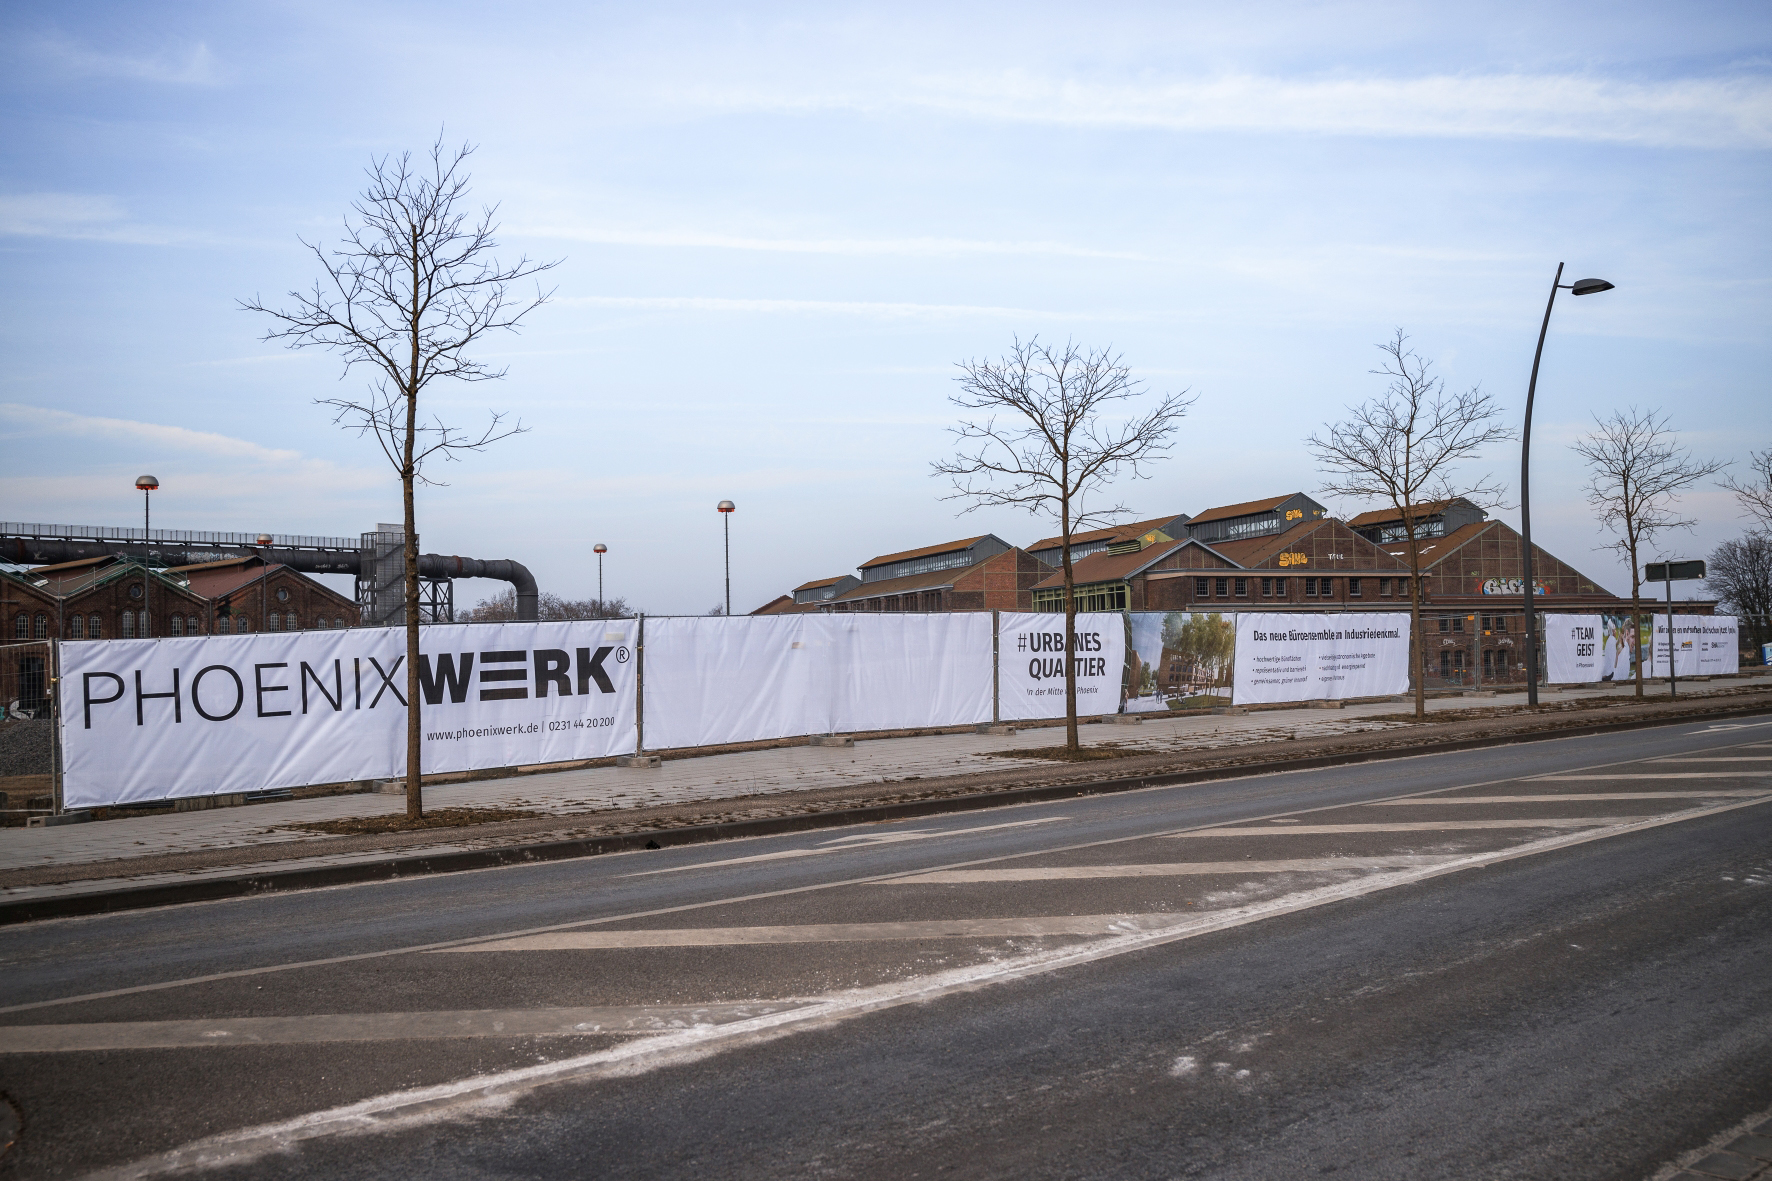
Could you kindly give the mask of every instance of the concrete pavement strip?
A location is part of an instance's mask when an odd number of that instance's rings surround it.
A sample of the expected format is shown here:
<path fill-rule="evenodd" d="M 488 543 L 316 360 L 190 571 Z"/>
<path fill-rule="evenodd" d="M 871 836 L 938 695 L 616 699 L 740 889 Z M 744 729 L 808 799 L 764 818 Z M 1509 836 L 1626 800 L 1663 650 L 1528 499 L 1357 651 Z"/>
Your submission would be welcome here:
<path fill-rule="evenodd" d="M 1533 714 L 1462 711 L 1486 716 L 1420 723 L 1319 737 L 1304 744 L 1282 740 L 1228 749 L 1216 746 L 1081 764 L 1018 765 L 908 783 L 903 779 L 763 797 L 736 795 L 669 806 L 569 815 L 365 838 L 278 840 L 184 853 L 174 858 L 156 854 L 0 871 L 0 924 L 452 872 L 938 815 L 990 807 L 1317 768 L 1707 720 L 1745 717 L 1772 711 L 1772 692 L 1753 685 L 1678 701 L 1606 701 L 1596 709 L 1566 707 Z"/>

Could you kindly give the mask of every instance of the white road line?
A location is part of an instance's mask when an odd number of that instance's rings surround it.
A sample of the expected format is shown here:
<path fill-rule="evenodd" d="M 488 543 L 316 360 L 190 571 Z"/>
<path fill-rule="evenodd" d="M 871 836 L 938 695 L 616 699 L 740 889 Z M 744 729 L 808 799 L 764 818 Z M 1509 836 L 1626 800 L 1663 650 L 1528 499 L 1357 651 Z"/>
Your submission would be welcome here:
<path fill-rule="evenodd" d="M 1135 864 L 937 871 L 887 880 L 880 885 L 952 884 L 1216 875 L 1239 875 L 1299 872 L 1315 873 L 1354 870 L 1407 868 L 1445 863 L 1457 855 L 1401 855 L 1369 858 L 1349 857 L 1312 858 L 1285 860 Z"/>
<path fill-rule="evenodd" d="M 845 836 L 824 842 L 817 847 L 794 849 L 765 854 L 696 863 L 623 875 L 627 877 L 645 876 L 821 855 L 917 840 L 921 840 L 1016 828 L 1062 821 L 1065 817 L 1045 817 L 1035 819 L 961 829 L 939 830 L 920 829 L 897 832 L 868 833 Z"/>
<path fill-rule="evenodd" d="M 1772 755 L 1765 756 L 1669 756 L 1646 761 L 1653 763 L 1721 762 L 1765 762 L 1772 761 Z"/>
<path fill-rule="evenodd" d="M 1630 821 L 1609 828 L 1555 836 L 1506 849 L 1457 858 L 1444 864 L 1373 875 L 1204 915 L 1174 916 L 1172 926 L 1040 951 L 827 996 L 794 1011 L 772 1014 L 713 1028 L 696 1029 L 638 1039 L 604 1051 L 423 1088 L 393 1092 L 290 1119 L 227 1132 L 90 1175 L 88 1181 L 131 1181 L 172 1171 L 243 1165 L 271 1153 L 290 1151 L 304 1141 L 340 1134 L 385 1131 L 498 1111 L 544 1085 L 633 1076 L 670 1066 L 697 1062 L 727 1050 L 777 1039 L 808 1028 L 828 1028 L 833 1022 L 1062 969 L 1230 929 L 1450 874 L 1763 804 L 1757 799 Z"/>
<path fill-rule="evenodd" d="M 806 1001 L 763 1001 L 699 1006 L 606 1006 L 527 1009 L 333 1014 L 0 1027 L 0 1054 L 284 1044 L 311 1044 L 414 1039 L 659 1034 L 681 1029 L 717 1026 L 805 1006 Z"/>
<path fill-rule="evenodd" d="M 1103 935 L 1144 930 L 1174 922 L 1173 914 L 993 918 L 778 926 L 559 932 L 444 949 L 429 954 L 755 945 L 824 942 L 863 942 L 963 937 L 1005 938 L 1065 935 Z"/>
<path fill-rule="evenodd" d="M 1500 795 L 1416 798 L 1374 801 L 1361 806 L 1391 806 L 1457 804 L 1488 804 L 1633 800 L 1750 798 L 1768 795 L 1766 788 L 1754 789 L 1728 789 L 1660 792 L 1648 791 L 1606 793 L 1580 793 L 1523 795 Z"/>
<path fill-rule="evenodd" d="M 1670 772 L 1643 774 L 1626 773 L 1597 775 L 1585 774 L 1559 774 L 1532 776 L 1523 780 L 1524 782 L 1631 781 L 1639 780 L 1658 781 L 1719 778 L 1736 779 L 1772 776 L 1772 768 L 1743 768 L 1730 771 Z"/>
<path fill-rule="evenodd" d="M 1606 815 L 1605 817 L 1467 820 L 1306 825 L 1279 827 L 1226 827 L 1195 830 L 1169 835 L 1174 838 L 1208 838 L 1224 836 L 1255 836 L 1260 837 L 1284 835 L 1454 830 L 1594 827 L 1620 824 L 1632 818 Z"/>

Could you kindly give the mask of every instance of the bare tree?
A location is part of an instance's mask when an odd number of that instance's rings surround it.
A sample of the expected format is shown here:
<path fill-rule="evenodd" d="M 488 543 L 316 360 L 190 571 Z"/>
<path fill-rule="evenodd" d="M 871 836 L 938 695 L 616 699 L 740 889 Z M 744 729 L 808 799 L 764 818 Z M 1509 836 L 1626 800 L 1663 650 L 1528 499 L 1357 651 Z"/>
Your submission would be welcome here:
<path fill-rule="evenodd" d="M 1743 515 L 1756 519 L 1758 531 L 1772 532 L 1772 446 L 1762 452 L 1750 453 L 1749 460 L 1754 475 L 1750 480 L 1739 481 L 1732 477 L 1724 479 L 1723 486 L 1735 493 L 1743 509 Z"/>
<path fill-rule="evenodd" d="M 1421 635 L 1422 581 L 1416 522 L 1430 503 L 1461 497 L 1486 507 L 1500 503 L 1500 490 L 1485 477 L 1461 482 L 1458 469 L 1489 445 L 1513 438 L 1516 432 L 1498 422 L 1501 412 L 1491 396 L 1476 388 L 1448 394 L 1442 379 L 1432 374 L 1432 363 L 1408 347 L 1406 334 L 1399 328 L 1392 339 L 1377 346 L 1385 356 L 1380 368 L 1369 372 L 1390 379 L 1384 394 L 1348 410 L 1350 417 L 1309 436 L 1306 441 L 1327 475 L 1323 491 L 1364 501 L 1387 501 L 1401 517 L 1410 572 L 1411 654 L 1416 717 L 1425 717 L 1425 674 Z"/>
<path fill-rule="evenodd" d="M 637 613 L 623 598 L 570 600 L 549 592 L 542 592 L 538 597 L 537 618 L 542 621 L 567 621 L 630 618 Z M 519 620 L 516 591 L 512 588 L 500 595 L 479 601 L 475 606 L 457 615 L 460 622 L 503 622 Z"/>
<path fill-rule="evenodd" d="M 1720 606 L 1746 623 L 1751 644 L 1756 650 L 1772 640 L 1772 533 L 1755 531 L 1738 540 L 1724 542 L 1708 558 L 1706 588 L 1718 598 Z"/>
<path fill-rule="evenodd" d="M 513 284 L 558 265 L 521 258 L 508 266 L 495 259 L 495 207 L 468 210 L 470 145 L 450 151 L 439 136 L 425 162 L 407 153 L 373 160 L 367 171 L 368 186 L 345 219 L 343 239 L 331 249 L 303 240 L 326 274 L 308 291 L 290 291 L 293 308 L 276 310 L 255 297 L 240 306 L 272 316 L 278 322 L 263 338 L 295 348 L 322 347 L 342 354 L 345 376 L 361 365 L 373 376 L 363 395 L 317 400 L 336 411 L 335 420 L 373 435 L 401 479 L 403 497 L 407 692 L 407 815 L 422 817 L 419 670 L 419 577 L 414 492 L 418 482 L 435 483 L 423 471 L 427 459 L 452 460 L 523 430 L 493 411 L 484 430 L 468 433 L 420 411 L 420 399 L 437 380 L 476 382 L 502 378 L 506 373 L 470 356 L 469 349 L 495 330 L 510 330 L 551 295 L 537 287 L 532 297 L 514 295 Z"/>
<path fill-rule="evenodd" d="M 1071 543 L 1074 533 L 1103 526 L 1131 511 L 1123 505 L 1094 508 L 1087 503 L 1120 474 L 1147 479 L 1146 465 L 1167 453 L 1172 433 L 1194 399 L 1183 393 L 1167 395 L 1146 412 L 1132 415 L 1124 405 L 1143 394 L 1142 385 L 1112 350 L 1084 350 L 1069 342 L 1061 348 L 1043 344 L 1036 337 L 1025 342 L 1015 338 L 1010 354 L 998 360 L 960 362 L 959 393 L 949 398 L 957 407 L 984 415 L 951 429 L 957 440 L 954 459 L 932 463 L 933 474 L 949 478 L 955 491 L 946 498 L 970 501 L 964 513 L 988 506 L 1011 506 L 1049 517 L 1060 527 L 1067 654 L 1064 664 L 1066 702 L 1066 748 L 1078 750 L 1075 662 L 1075 595 Z"/>
<path fill-rule="evenodd" d="M 1725 466 L 1721 461 L 1693 461 L 1663 414 L 1631 407 L 1603 419 L 1595 415 L 1595 429 L 1571 447 L 1588 465 L 1587 499 L 1597 511 L 1602 526 L 1617 533 L 1617 540 L 1598 548 L 1616 551 L 1630 566 L 1633 642 L 1641 645 L 1640 550 L 1663 531 L 1694 526 L 1695 520 L 1681 518 L 1672 508 L 1679 492 L 1711 476 Z M 1636 694 L 1644 695 L 1644 662 L 1639 651 L 1637 662 Z"/>

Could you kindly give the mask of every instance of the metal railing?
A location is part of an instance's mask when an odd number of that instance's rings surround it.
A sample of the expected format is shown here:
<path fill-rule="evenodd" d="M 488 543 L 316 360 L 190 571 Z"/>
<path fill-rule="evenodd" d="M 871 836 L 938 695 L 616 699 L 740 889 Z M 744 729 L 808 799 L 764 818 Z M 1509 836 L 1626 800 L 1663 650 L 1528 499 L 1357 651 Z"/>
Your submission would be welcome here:
<path fill-rule="evenodd" d="M 0 522 L 0 535 L 42 538 L 48 540 L 85 541 L 157 542 L 236 547 L 258 547 L 261 534 L 200 531 L 146 530 L 116 527 Z M 291 535 L 272 535 L 272 546 L 285 548 L 360 550 L 361 538 Z"/>

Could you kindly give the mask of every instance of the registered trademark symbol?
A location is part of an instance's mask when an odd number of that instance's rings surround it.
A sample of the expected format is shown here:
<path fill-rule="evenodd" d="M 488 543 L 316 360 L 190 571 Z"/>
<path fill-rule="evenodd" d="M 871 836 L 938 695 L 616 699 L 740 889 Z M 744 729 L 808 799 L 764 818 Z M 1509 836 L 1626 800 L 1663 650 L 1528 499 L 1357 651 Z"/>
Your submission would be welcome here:
<path fill-rule="evenodd" d="M 624 663 L 628 661 L 630 655 L 629 650 L 624 646 L 616 648 L 615 657 L 618 663 Z"/>

